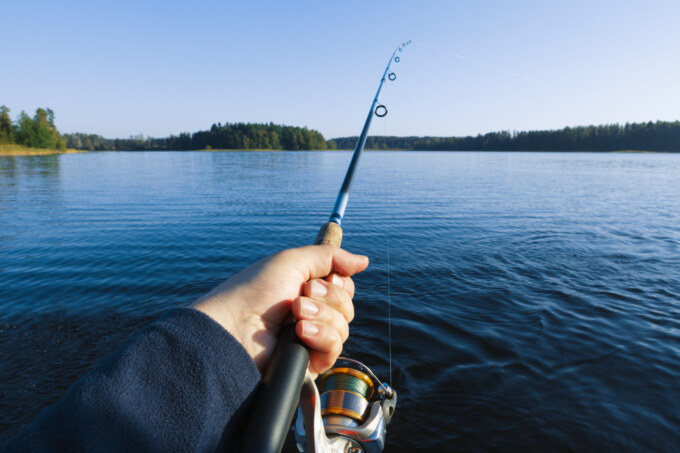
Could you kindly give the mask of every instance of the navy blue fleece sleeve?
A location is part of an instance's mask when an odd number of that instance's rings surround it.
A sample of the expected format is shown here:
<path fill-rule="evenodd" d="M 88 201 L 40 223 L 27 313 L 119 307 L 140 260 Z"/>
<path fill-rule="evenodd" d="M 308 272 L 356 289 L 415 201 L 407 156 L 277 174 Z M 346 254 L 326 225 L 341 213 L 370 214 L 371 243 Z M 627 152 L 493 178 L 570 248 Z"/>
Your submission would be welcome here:
<path fill-rule="evenodd" d="M 227 451 L 235 450 L 238 435 L 260 378 L 259 372 L 249 355 L 229 333 L 205 314 L 188 308 L 173 311 L 124 343 L 121 347 L 72 386 L 58 403 L 43 412 L 4 446 L 9 451 L 214 451 L 219 447 Z"/>

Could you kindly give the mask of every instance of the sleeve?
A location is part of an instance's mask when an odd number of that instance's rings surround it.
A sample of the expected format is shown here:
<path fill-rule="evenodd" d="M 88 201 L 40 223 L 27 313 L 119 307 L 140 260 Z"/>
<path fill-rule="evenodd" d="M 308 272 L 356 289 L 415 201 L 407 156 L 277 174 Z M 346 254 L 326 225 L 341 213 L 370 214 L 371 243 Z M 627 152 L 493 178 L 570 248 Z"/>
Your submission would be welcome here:
<path fill-rule="evenodd" d="M 238 434 L 243 425 L 260 379 L 259 371 L 243 347 L 224 329 L 205 314 L 189 308 L 181 308 L 173 311 L 125 342 L 120 348 L 73 385 L 59 402 L 45 410 L 30 424 L 25 427 L 0 450 L 28 452 L 57 451 L 216 451 L 234 451 Z"/>

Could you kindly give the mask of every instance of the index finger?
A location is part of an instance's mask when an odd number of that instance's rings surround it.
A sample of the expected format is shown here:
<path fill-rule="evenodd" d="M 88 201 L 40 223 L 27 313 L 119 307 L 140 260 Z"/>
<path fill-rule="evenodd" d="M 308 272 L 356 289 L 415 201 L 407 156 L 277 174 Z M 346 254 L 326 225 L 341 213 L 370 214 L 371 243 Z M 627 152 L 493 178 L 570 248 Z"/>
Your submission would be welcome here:
<path fill-rule="evenodd" d="M 370 262 L 366 256 L 353 254 L 347 251 L 332 245 L 315 245 L 289 250 L 285 252 L 294 255 L 294 262 L 299 263 L 300 267 L 298 269 L 302 272 L 305 281 L 316 278 L 323 278 L 334 272 L 346 276 L 351 276 L 364 270 Z"/>

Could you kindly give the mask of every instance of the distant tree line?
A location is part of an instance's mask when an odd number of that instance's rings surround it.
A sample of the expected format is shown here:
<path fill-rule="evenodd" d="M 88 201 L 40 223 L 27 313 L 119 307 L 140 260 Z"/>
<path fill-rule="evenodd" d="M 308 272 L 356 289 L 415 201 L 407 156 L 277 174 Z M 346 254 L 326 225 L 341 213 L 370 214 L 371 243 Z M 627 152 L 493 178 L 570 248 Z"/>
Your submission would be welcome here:
<path fill-rule="evenodd" d="M 0 144 L 17 144 L 34 148 L 65 149 L 65 143 L 54 124 L 54 112 L 50 109 L 37 108 L 35 115 L 32 118 L 22 111 L 14 123 L 9 116 L 10 109 L 3 105 L 0 108 Z"/>
<path fill-rule="evenodd" d="M 127 139 L 107 139 L 99 135 L 76 133 L 63 135 L 69 148 L 93 150 L 181 150 L 226 149 L 289 150 L 323 150 L 328 149 L 328 143 L 320 132 L 306 128 L 279 125 L 273 124 L 231 123 L 221 124 L 213 124 L 209 130 L 187 133 L 183 133 L 164 138 L 156 138 L 140 136 L 133 136 Z"/>
<path fill-rule="evenodd" d="M 125 139 L 108 139 L 99 135 L 78 133 L 60 135 L 54 123 L 54 112 L 50 109 L 38 108 L 32 118 L 22 111 L 15 122 L 11 121 L 8 107 L 0 106 L 0 144 L 6 143 L 23 145 L 28 147 L 58 149 L 70 148 L 90 150 L 175 150 L 224 149 L 302 150 L 353 149 L 358 137 L 337 138 L 327 141 L 320 132 L 306 128 L 269 124 L 238 123 L 213 124 L 209 130 L 187 133 L 161 138 L 135 136 Z M 529 131 L 505 131 L 462 137 L 418 137 L 374 136 L 367 138 L 366 149 L 388 149 L 454 151 L 603 151 L 630 150 L 667 151 L 680 152 L 680 121 L 670 122 L 658 122 L 616 124 L 596 126 L 567 127 L 559 130 Z"/>
<path fill-rule="evenodd" d="M 680 121 L 670 122 L 658 122 L 617 124 L 597 126 L 568 127 L 558 130 L 511 132 L 507 131 L 487 133 L 483 135 L 460 137 L 418 137 L 374 136 L 367 138 L 366 149 L 389 149 L 451 151 L 615 151 L 619 150 L 680 151 Z M 337 149 L 352 149 L 356 146 L 357 136 L 331 139 Z"/>

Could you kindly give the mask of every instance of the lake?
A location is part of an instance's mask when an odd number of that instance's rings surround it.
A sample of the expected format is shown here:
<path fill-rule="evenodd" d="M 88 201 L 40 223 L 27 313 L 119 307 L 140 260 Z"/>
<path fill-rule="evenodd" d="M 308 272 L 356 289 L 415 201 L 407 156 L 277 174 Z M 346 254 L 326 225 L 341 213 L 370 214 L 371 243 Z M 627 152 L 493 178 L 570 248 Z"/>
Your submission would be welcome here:
<path fill-rule="evenodd" d="M 356 316 L 344 354 L 362 360 L 389 381 L 388 292 L 392 317 L 392 383 L 399 393 L 399 405 L 388 431 L 386 451 L 676 451 L 680 439 L 680 154 L 367 152 L 362 158 L 343 225 L 345 249 L 370 256 L 370 268 L 356 277 Z M 351 155 L 347 152 L 108 152 L 0 158 L 0 440 L 11 436 L 123 340 L 173 307 L 189 304 L 230 275 L 263 256 L 285 248 L 309 244 L 329 214 Z"/>

